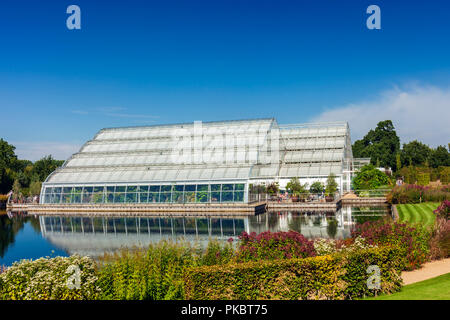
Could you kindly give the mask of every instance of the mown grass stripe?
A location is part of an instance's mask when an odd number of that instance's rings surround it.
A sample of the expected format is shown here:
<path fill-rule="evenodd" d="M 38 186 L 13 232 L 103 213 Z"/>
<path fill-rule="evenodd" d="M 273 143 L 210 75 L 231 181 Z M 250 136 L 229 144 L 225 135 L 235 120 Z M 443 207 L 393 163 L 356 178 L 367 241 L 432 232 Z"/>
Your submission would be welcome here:
<path fill-rule="evenodd" d="M 411 219 L 410 222 L 415 223 L 417 223 L 421 221 L 421 217 L 417 210 L 415 206 L 411 204 L 407 204 L 408 212 L 410 212 Z"/>
<path fill-rule="evenodd" d="M 398 213 L 399 219 L 399 221 L 404 221 L 405 219 L 405 214 L 403 205 L 396 205 Z"/>
<path fill-rule="evenodd" d="M 417 210 L 420 214 L 422 218 L 421 222 L 425 225 L 427 226 L 433 224 L 435 218 L 433 212 L 424 204 L 420 204 L 416 206 Z"/>
<path fill-rule="evenodd" d="M 402 222 L 419 223 L 425 225 L 433 225 L 435 218 L 433 211 L 438 207 L 439 203 L 431 202 L 433 203 L 409 204 L 403 204 L 397 205 L 397 209 L 399 213 L 399 220 Z"/>

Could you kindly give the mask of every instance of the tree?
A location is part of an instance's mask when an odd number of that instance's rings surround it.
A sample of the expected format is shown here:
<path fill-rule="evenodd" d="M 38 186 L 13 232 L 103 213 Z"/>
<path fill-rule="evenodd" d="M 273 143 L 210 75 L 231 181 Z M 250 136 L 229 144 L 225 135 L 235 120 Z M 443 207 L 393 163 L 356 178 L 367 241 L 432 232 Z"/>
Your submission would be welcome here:
<path fill-rule="evenodd" d="M 41 190 L 41 182 L 37 181 L 34 181 L 30 183 L 30 195 L 34 196 L 35 195 L 39 195 Z"/>
<path fill-rule="evenodd" d="M 286 188 L 289 192 L 296 196 L 303 194 L 307 192 L 307 184 L 301 184 L 298 178 L 294 177 L 296 178 L 293 178 L 287 183 Z"/>
<path fill-rule="evenodd" d="M 438 146 L 437 148 L 431 151 L 429 158 L 429 165 L 434 168 L 438 168 L 440 166 L 450 166 L 450 154 L 447 149 L 443 146 Z"/>
<path fill-rule="evenodd" d="M 400 151 L 400 140 L 396 133 L 395 129 L 391 120 L 385 120 L 378 123 L 375 130 L 371 130 L 365 135 L 363 139 L 355 141 L 352 147 L 353 156 L 357 158 L 362 157 L 367 157 L 371 159 L 371 164 L 377 164 L 378 160 L 381 167 L 390 167 L 396 169 L 395 155 Z"/>
<path fill-rule="evenodd" d="M 8 144 L 5 140 L 1 139 L 0 140 L 0 168 L 10 168 L 14 160 L 17 160 L 17 157 L 14 152 L 15 148 L 13 145 Z"/>
<path fill-rule="evenodd" d="M 13 199 L 16 200 L 21 197 L 21 186 L 19 180 L 14 180 L 14 181 L 12 189 L 13 193 Z"/>
<path fill-rule="evenodd" d="M 317 193 L 322 193 L 324 189 L 324 187 L 323 183 L 319 181 L 315 181 L 315 182 L 311 184 L 310 191 L 312 193 L 319 194 Z"/>
<path fill-rule="evenodd" d="M 401 156 L 399 151 L 396 155 L 396 171 L 398 171 L 402 168 L 401 161 Z"/>
<path fill-rule="evenodd" d="M 381 186 L 386 185 L 390 183 L 389 177 L 384 173 L 379 170 L 371 164 L 369 164 L 364 166 L 358 171 L 353 179 L 352 184 L 354 190 L 375 189 Z"/>
<path fill-rule="evenodd" d="M 34 163 L 32 171 L 32 175 L 33 175 L 37 176 L 38 180 L 42 182 L 57 168 L 61 166 L 61 165 L 65 162 L 61 160 L 57 160 L 53 159 L 51 155 L 44 157 Z"/>
<path fill-rule="evenodd" d="M 0 193 L 6 193 L 10 191 L 14 180 L 14 172 L 10 169 L 11 165 L 17 158 L 14 151 L 15 147 L 9 144 L 4 140 L 0 138 Z"/>
<path fill-rule="evenodd" d="M 278 182 L 273 182 L 267 186 L 266 189 L 269 194 L 273 195 L 277 194 L 279 190 L 279 186 Z"/>
<path fill-rule="evenodd" d="M 336 193 L 338 185 L 335 179 L 336 178 L 334 174 L 332 173 L 331 172 L 327 179 L 325 191 L 325 194 L 328 196 L 334 196 L 335 192 Z"/>
<path fill-rule="evenodd" d="M 424 165 L 426 161 L 430 155 L 432 150 L 426 145 L 416 140 L 415 140 L 405 144 L 404 143 L 401 153 L 401 161 L 403 166 L 406 166 L 410 165 L 415 166 L 420 165 Z"/>

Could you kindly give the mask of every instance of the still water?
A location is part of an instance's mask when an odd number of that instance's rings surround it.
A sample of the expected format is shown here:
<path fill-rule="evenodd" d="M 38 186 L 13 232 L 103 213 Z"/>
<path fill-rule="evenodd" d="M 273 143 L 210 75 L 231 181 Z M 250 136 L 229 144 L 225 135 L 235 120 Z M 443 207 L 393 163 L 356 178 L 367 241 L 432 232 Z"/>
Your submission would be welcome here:
<path fill-rule="evenodd" d="M 127 217 L 121 216 L 115 217 L 37 216 L 24 214 L 8 215 L 4 214 L 0 215 L 0 265 L 10 265 L 15 261 L 23 259 L 36 259 L 40 257 L 68 256 L 75 253 L 95 257 L 99 256 L 106 252 L 111 252 L 122 247 L 144 246 L 162 239 L 182 239 L 203 244 L 207 243 L 208 239 L 213 238 L 225 241 L 231 237 L 235 239 L 243 232 L 254 232 L 258 233 L 269 230 L 273 232 L 294 230 L 301 233 L 308 238 L 345 238 L 350 236 L 351 228 L 355 223 L 378 219 L 391 213 L 388 207 L 348 207 L 340 208 L 336 213 L 269 212 L 255 216 L 241 217 L 219 217 L 191 217 L 170 216 L 162 217 Z"/>

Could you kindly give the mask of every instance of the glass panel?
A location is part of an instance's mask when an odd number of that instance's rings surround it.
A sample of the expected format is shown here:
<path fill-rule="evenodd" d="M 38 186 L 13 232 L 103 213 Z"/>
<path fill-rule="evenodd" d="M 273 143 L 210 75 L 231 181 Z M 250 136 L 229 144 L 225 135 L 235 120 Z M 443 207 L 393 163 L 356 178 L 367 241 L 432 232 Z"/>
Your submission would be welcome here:
<path fill-rule="evenodd" d="M 220 192 L 211 192 L 211 202 L 220 202 Z"/>
<path fill-rule="evenodd" d="M 233 186 L 235 185 L 231 184 L 223 184 L 222 186 L 222 190 L 225 191 L 233 191 Z"/>
<path fill-rule="evenodd" d="M 139 202 L 142 203 L 147 203 L 148 201 L 148 192 L 141 192 L 139 195 Z"/>
<path fill-rule="evenodd" d="M 160 197 L 160 202 L 170 202 L 171 200 L 171 193 L 169 192 L 161 192 Z"/>
<path fill-rule="evenodd" d="M 185 187 L 185 191 L 195 191 L 196 185 L 186 185 Z"/>
<path fill-rule="evenodd" d="M 81 203 L 81 199 L 82 187 L 75 187 L 73 188 L 72 197 L 72 203 Z"/>
<path fill-rule="evenodd" d="M 114 192 L 107 192 L 105 200 L 106 200 L 105 203 L 114 203 Z"/>
<path fill-rule="evenodd" d="M 63 189 L 63 193 L 71 193 L 72 191 L 72 187 L 64 187 Z"/>
<path fill-rule="evenodd" d="M 100 191 L 94 192 L 92 196 L 92 202 L 95 203 L 103 203 L 103 190 Z M 95 187 L 94 190 L 96 189 Z M 103 189 L 103 187 L 101 188 Z"/>
<path fill-rule="evenodd" d="M 159 193 L 157 192 L 149 192 L 149 196 L 148 201 L 150 203 L 154 203 L 159 202 Z"/>
<path fill-rule="evenodd" d="M 114 198 L 114 203 L 124 203 L 125 201 L 125 193 L 119 192 L 120 193 L 115 193 Z"/>
<path fill-rule="evenodd" d="M 104 189 L 104 188 L 102 185 L 101 187 L 99 186 L 95 187 L 93 189 L 94 194 L 95 193 L 99 193 L 99 192 L 103 193 Z"/>
<path fill-rule="evenodd" d="M 172 202 L 177 203 L 183 203 L 183 187 L 185 186 L 175 186 L 175 191 L 173 191 L 173 198 Z"/>
<path fill-rule="evenodd" d="M 161 187 L 161 192 L 171 192 L 172 190 L 172 186 L 170 185 L 164 185 L 162 186 Z"/>
<path fill-rule="evenodd" d="M 150 191 L 153 192 L 159 192 L 160 190 L 160 186 L 150 186 Z"/>
<path fill-rule="evenodd" d="M 140 192 L 147 192 L 149 190 L 149 186 L 139 186 L 138 188 Z"/>
<path fill-rule="evenodd" d="M 58 194 L 54 194 L 53 203 L 60 203 L 61 199 L 61 195 L 59 192 Z M 59 189 L 61 189 L 60 187 Z"/>
<path fill-rule="evenodd" d="M 128 186 L 127 189 L 127 193 L 130 192 L 136 192 L 137 190 L 137 186 Z"/>
<path fill-rule="evenodd" d="M 208 185 L 206 184 L 204 185 L 197 185 L 197 191 L 208 191 Z"/>
<path fill-rule="evenodd" d="M 53 193 L 61 193 L 61 189 L 63 188 L 60 187 L 54 187 L 53 189 Z"/>
<path fill-rule="evenodd" d="M 231 191 L 223 191 L 222 194 L 222 202 L 232 202 L 233 200 L 233 192 Z"/>
<path fill-rule="evenodd" d="M 71 193 L 66 193 L 62 194 L 62 203 L 70 203 L 71 201 Z"/>
<path fill-rule="evenodd" d="M 243 202 L 244 200 L 244 192 L 242 191 L 237 191 L 239 192 L 235 192 L 234 197 L 234 202 Z"/>
<path fill-rule="evenodd" d="M 211 191 L 220 191 L 221 189 L 221 184 L 211 184 Z"/>
<path fill-rule="evenodd" d="M 113 186 L 107 186 L 109 187 L 105 187 L 107 188 L 107 192 L 114 192 L 115 187 Z"/>
<path fill-rule="evenodd" d="M 137 201 L 137 193 L 127 193 L 126 196 L 126 202 L 129 203 L 136 203 Z"/>
<path fill-rule="evenodd" d="M 185 191 L 185 196 L 184 201 L 188 203 L 196 202 L 195 201 L 195 191 Z M 192 186 L 186 186 L 186 188 L 188 187 L 192 187 Z M 195 188 L 195 185 L 193 186 Z"/>
<path fill-rule="evenodd" d="M 82 198 L 82 203 L 91 203 L 92 201 L 92 193 L 88 191 L 91 190 L 92 192 L 92 187 L 84 187 Z"/>
<path fill-rule="evenodd" d="M 240 190 L 238 191 L 244 190 L 245 184 L 235 184 L 235 189 L 236 191 Z"/>
<path fill-rule="evenodd" d="M 175 185 L 174 188 L 175 191 L 183 191 L 184 189 L 184 185 Z"/>
<path fill-rule="evenodd" d="M 124 186 L 116 186 L 115 191 L 116 192 L 125 192 L 126 187 Z"/>
<path fill-rule="evenodd" d="M 209 202 L 210 200 L 210 193 L 207 191 L 197 191 L 196 196 L 196 201 L 199 202 Z"/>

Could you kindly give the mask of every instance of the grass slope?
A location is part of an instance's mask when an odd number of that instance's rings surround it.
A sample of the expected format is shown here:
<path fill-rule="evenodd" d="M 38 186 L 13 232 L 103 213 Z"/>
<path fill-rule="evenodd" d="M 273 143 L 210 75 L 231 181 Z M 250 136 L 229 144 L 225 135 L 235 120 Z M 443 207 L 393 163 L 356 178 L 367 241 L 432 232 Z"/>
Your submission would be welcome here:
<path fill-rule="evenodd" d="M 443 275 L 433 278 L 405 286 L 400 290 L 402 291 L 389 295 L 382 295 L 377 297 L 371 298 L 366 299 L 369 300 L 450 300 L 450 273 L 448 273 Z"/>
<path fill-rule="evenodd" d="M 396 205 L 398 211 L 399 217 L 399 222 L 404 222 L 419 223 L 427 226 L 431 226 L 435 220 L 435 216 L 433 212 L 440 204 L 436 202 L 425 202 L 427 203 L 413 204 L 402 204 Z"/>

